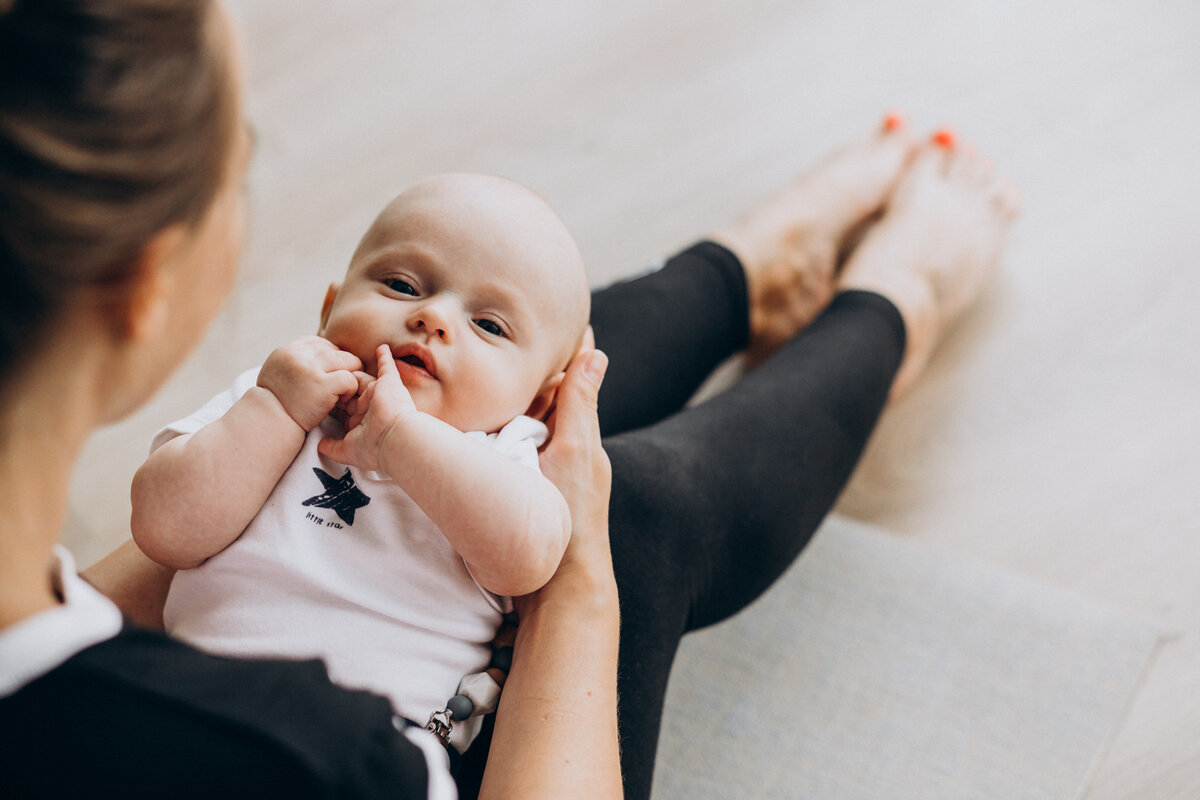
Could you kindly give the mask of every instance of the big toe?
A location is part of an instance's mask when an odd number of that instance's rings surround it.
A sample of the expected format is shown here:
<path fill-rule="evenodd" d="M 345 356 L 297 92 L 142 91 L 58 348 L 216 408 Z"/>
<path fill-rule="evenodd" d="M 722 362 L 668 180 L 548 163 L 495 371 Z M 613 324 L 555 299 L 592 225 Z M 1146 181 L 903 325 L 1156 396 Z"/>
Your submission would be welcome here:
<path fill-rule="evenodd" d="M 907 174 L 915 180 L 945 177 L 951 174 L 954 163 L 955 151 L 934 143 L 923 143 L 915 147 L 910 168 Z"/>

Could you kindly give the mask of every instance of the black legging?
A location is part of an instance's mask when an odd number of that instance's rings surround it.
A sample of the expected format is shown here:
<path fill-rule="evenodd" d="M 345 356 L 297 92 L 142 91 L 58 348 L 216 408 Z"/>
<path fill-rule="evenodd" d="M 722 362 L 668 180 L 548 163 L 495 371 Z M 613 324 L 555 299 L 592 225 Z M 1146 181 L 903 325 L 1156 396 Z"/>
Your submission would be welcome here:
<path fill-rule="evenodd" d="M 648 798 L 667 683 L 679 642 L 686 632 L 720 621 L 752 602 L 791 564 L 829 510 L 848 479 L 875 424 L 904 351 L 904 325 L 896 308 L 883 297 L 867 292 L 842 292 L 817 320 L 754 371 L 717 397 L 685 410 L 685 403 L 719 364 L 746 345 L 748 333 L 747 291 L 742 267 L 732 253 L 713 243 L 701 243 L 672 258 L 662 270 L 593 294 L 592 321 L 597 344 L 611 359 L 599 398 L 601 428 L 613 475 L 609 533 L 622 612 L 618 682 L 622 766 L 627 798 Z M 490 735 L 483 735 L 467 755 L 460 782 L 464 796 L 472 796 Z"/>

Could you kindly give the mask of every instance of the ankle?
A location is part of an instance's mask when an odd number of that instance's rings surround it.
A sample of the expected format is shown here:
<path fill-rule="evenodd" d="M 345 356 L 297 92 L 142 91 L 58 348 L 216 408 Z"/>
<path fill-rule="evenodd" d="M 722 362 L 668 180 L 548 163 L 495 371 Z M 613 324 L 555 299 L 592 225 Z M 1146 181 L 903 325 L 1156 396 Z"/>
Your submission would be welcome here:
<path fill-rule="evenodd" d="M 903 321 L 905 332 L 905 351 L 891 390 L 891 396 L 895 398 L 905 393 L 924 369 L 941 335 L 943 320 L 934 288 L 927 279 L 907 270 L 857 270 L 850 267 L 838 287 L 839 291 L 869 291 L 884 297 L 895 306 Z"/>

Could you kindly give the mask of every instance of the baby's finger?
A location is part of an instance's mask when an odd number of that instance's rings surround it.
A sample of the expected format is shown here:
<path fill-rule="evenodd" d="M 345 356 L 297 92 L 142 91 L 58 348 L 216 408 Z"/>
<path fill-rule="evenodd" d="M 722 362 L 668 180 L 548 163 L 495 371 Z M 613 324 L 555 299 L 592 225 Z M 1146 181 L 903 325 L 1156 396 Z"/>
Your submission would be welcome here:
<path fill-rule="evenodd" d="M 361 463 L 356 459 L 355 450 L 348 441 L 346 437 L 341 438 L 327 437 L 318 442 L 318 453 L 324 457 L 342 464 L 363 469 L 370 469 L 369 465 Z"/>
<path fill-rule="evenodd" d="M 339 463 L 347 463 L 345 460 L 347 448 L 344 440 L 330 437 L 327 437 L 320 440 L 317 447 L 319 455 Z"/>
<path fill-rule="evenodd" d="M 389 345 L 380 345 L 377 349 L 376 353 L 377 359 L 377 374 L 380 379 L 387 375 L 394 375 L 399 378 L 399 373 L 390 349 Z"/>
<path fill-rule="evenodd" d="M 367 373 L 360 371 L 356 371 L 352 373 L 356 381 L 356 388 L 352 391 L 342 393 L 339 397 L 339 406 L 350 406 L 356 398 L 364 394 L 371 384 L 374 382 L 375 378 Z"/>
<path fill-rule="evenodd" d="M 338 348 L 327 340 L 318 339 L 320 356 L 319 364 L 325 371 L 330 372 L 341 370 L 352 372 L 363 370 L 364 366 L 360 359 L 352 353 Z"/>
<path fill-rule="evenodd" d="M 361 360 L 356 355 L 343 350 L 337 350 L 338 363 L 340 368 L 353 372 L 362 371 L 364 366 Z"/>
<path fill-rule="evenodd" d="M 331 391 L 336 392 L 339 397 L 352 397 L 359 392 L 360 384 L 358 379 L 353 372 L 346 370 L 339 370 L 326 373 L 325 384 Z"/>
<path fill-rule="evenodd" d="M 358 427 L 366 417 L 366 409 L 361 409 L 346 420 L 344 427 L 347 434 L 349 433 Z"/>

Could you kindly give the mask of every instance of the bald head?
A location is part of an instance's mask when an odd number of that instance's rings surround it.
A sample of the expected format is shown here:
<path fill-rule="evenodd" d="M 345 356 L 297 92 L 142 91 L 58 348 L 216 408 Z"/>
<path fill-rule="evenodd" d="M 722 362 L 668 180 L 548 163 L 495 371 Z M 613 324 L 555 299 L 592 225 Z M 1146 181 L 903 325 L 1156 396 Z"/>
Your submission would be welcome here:
<path fill-rule="evenodd" d="M 554 370 L 563 369 L 577 349 L 590 316 L 590 293 L 584 261 L 575 240 L 554 210 L 536 193 L 518 183 L 501 177 L 469 173 L 448 173 L 427 178 L 407 188 L 381 211 L 359 245 L 354 261 L 362 260 L 367 253 L 401 242 L 438 242 L 444 252 L 450 243 L 464 262 L 483 263 L 500 280 L 509 280 L 519 285 L 531 308 L 529 312 L 542 318 L 546 334 L 553 336 Z"/>

